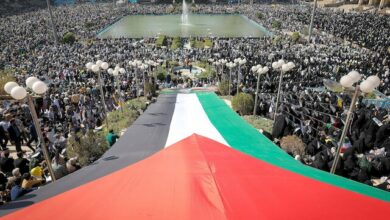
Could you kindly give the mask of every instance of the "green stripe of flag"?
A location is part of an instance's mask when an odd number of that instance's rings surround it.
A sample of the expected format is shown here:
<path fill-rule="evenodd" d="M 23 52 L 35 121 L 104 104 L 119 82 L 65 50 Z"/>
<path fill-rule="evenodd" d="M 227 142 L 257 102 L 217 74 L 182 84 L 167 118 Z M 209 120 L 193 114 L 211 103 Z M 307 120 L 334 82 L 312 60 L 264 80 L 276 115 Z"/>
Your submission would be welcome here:
<path fill-rule="evenodd" d="M 295 160 L 245 121 L 233 111 L 214 93 L 196 93 L 203 107 L 211 122 L 229 144 L 229 145 L 238 150 L 245 153 L 269 163 L 299 174 L 308 177 L 365 195 L 390 202 L 390 193 L 338 176 L 313 168 L 306 166 Z"/>

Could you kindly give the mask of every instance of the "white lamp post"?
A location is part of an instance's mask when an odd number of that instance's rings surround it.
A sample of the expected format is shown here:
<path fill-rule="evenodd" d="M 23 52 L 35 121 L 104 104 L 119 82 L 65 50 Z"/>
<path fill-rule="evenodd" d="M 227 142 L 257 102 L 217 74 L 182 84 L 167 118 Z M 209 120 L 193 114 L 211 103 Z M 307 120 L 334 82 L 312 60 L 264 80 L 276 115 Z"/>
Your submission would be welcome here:
<path fill-rule="evenodd" d="M 214 64 L 216 68 L 216 74 L 218 82 L 220 82 L 219 75 L 219 71 L 220 73 L 219 65 L 222 64 L 218 61 L 220 60 L 216 60 L 214 63 Z"/>
<path fill-rule="evenodd" d="M 89 70 L 90 70 L 98 75 L 99 86 L 101 97 L 102 103 L 104 108 L 105 118 L 107 128 L 109 128 L 108 117 L 107 113 L 108 111 L 105 101 L 104 94 L 102 86 L 103 83 L 101 77 L 101 70 L 107 70 L 109 65 L 107 63 L 100 60 L 99 60 L 95 63 L 97 64 L 94 64 L 90 62 L 86 64 L 86 68 Z"/>
<path fill-rule="evenodd" d="M 295 67 L 295 64 L 292 62 L 285 63 L 283 59 L 280 60 L 272 63 L 272 68 L 273 68 L 280 71 L 280 76 L 278 88 L 277 98 L 275 106 L 274 115 L 274 121 L 275 121 L 278 108 L 279 100 L 280 99 L 281 87 L 283 77 L 283 73 L 289 71 Z"/>
<path fill-rule="evenodd" d="M 142 61 L 136 59 L 133 61 L 129 61 L 129 65 L 132 66 L 135 71 L 135 77 L 134 75 L 136 82 L 136 87 L 137 93 L 136 91 L 136 96 L 139 97 L 139 91 L 140 89 L 139 84 L 138 73 L 138 69 L 142 69 Z"/>
<path fill-rule="evenodd" d="M 241 71 L 241 66 L 246 64 L 246 62 L 247 62 L 245 58 L 244 59 L 238 58 L 233 61 L 238 65 L 239 69 L 239 70 L 237 74 L 237 90 L 236 94 L 240 93 L 239 92 L 240 77 Z"/>
<path fill-rule="evenodd" d="M 214 60 L 213 58 L 209 58 L 208 61 L 208 65 L 209 63 L 208 67 L 208 71 L 211 76 L 211 70 L 210 66 L 213 64 Z"/>
<path fill-rule="evenodd" d="M 225 64 L 226 66 L 227 60 L 225 59 L 220 59 L 219 62 L 221 66 L 221 78 L 225 79 L 224 68 Z"/>
<path fill-rule="evenodd" d="M 256 115 L 256 111 L 258 98 L 258 93 L 260 80 L 260 76 L 263 74 L 267 73 L 269 70 L 269 68 L 267 66 L 263 67 L 260 66 L 262 65 L 258 65 L 253 67 L 252 66 L 252 70 L 255 74 L 256 72 L 258 73 L 256 89 L 255 96 L 255 103 L 253 113 L 254 117 Z"/>
<path fill-rule="evenodd" d="M 39 123 L 38 118 L 33 101 L 33 97 L 27 92 L 25 88 L 20 86 L 15 82 L 7 82 L 4 86 L 4 90 L 13 98 L 17 100 L 21 100 L 27 98 L 29 109 L 31 114 L 35 129 L 39 139 L 41 146 L 42 151 L 48 167 L 51 178 L 53 182 L 56 180 L 53 169 L 51 164 L 51 160 L 49 154 L 43 135 L 41 131 L 41 127 Z M 47 85 L 36 77 L 29 77 L 26 81 L 27 87 L 31 89 L 35 94 L 40 95 L 44 94 L 48 89 Z"/>
<path fill-rule="evenodd" d="M 348 111 L 346 121 L 342 133 L 341 137 L 339 141 L 335 156 L 330 172 L 335 173 L 339 159 L 340 155 L 341 148 L 343 144 L 349 128 L 351 121 L 356 102 L 359 95 L 360 91 L 364 93 L 371 93 L 376 88 L 380 85 L 380 80 L 378 76 L 372 75 L 355 87 L 355 92 L 354 92 L 350 107 Z M 351 88 L 353 84 L 357 82 L 361 79 L 361 75 L 356 71 L 351 71 L 348 75 L 341 77 L 340 82 L 341 85 L 346 88 Z"/>
<path fill-rule="evenodd" d="M 226 65 L 229 69 L 229 83 L 228 90 L 229 94 L 228 94 L 230 97 L 231 93 L 231 82 L 232 70 L 236 65 L 235 63 L 231 62 L 227 63 Z"/>
<path fill-rule="evenodd" d="M 122 112 L 123 112 L 122 100 L 120 99 L 122 99 L 120 87 L 120 82 L 119 77 L 120 79 L 120 74 L 125 74 L 126 72 L 127 71 L 123 68 L 119 68 L 121 67 L 117 66 L 113 69 L 108 69 L 107 71 L 109 74 L 114 76 L 116 82 L 117 88 L 118 99 L 118 103 L 120 107 Z"/>

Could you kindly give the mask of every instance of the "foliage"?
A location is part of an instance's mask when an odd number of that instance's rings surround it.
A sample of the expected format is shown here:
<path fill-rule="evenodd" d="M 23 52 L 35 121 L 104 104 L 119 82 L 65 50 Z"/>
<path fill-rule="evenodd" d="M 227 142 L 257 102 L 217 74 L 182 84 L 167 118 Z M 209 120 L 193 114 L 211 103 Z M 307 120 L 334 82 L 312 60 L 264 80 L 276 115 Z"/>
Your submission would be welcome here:
<path fill-rule="evenodd" d="M 156 95 L 156 87 L 152 84 L 149 82 L 145 82 L 145 95 L 149 95 L 154 96 Z"/>
<path fill-rule="evenodd" d="M 176 49 L 181 48 L 182 46 L 181 38 L 179 37 L 174 37 L 172 40 L 171 49 L 175 50 Z"/>
<path fill-rule="evenodd" d="M 291 40 L 295 43 L 300 39 L 300 36 L 299 32 L 293 32 L 291 36 Z"/>
<path fill-rule="evenodd" d="M 198 75 L 197 76 L 198 79 L 206 79 L 213 78 L 215 75 L 215 71 L 211 70 L 209 72 L 206 68 L 206 70 L 202 72 Z"/>
<path fill-rule="evenodd" d="M 285 151 L 294 155 L 294 156 L 298 155 L 302 156 L 304 155 L 306 146 L 300 138 L 294 135 L 289 135 L 291 136 L 286 136 L 281 139 L 280 144 L 281 148 L 285 150 Z"/>
<path fill-rule="evenodd" d="M 73 157 L 77 157 L 81 165 L 84 166 L 89 164 L 101 157 L 108 148 L 108 145 L 102 132 L 95 133 L 94 131 L 90 130 L 85 135 L 81 133 L 73 134 L 68 140 L 67 148 L 67 152 L 68 156 Z"/>
<path fill-rule="evenodd" d="M 156 44 L 158 47 L 167 46 L 167 37 L 164 35 L 159 35 L 156 41 Z"/>
<path fill-rule="evenodd" d="M 204 47 L 208 47 L 211 48 L 213 45 L 213 43 L 211 39 L 209 38 L 205 38 L 204 41 Z"/>
<path fill-rule="evenodd" d="M 160 72 L 158 72 L 156 78 L 158 79 L 156 80 L 163 81 L 166 79 L 166 73 L 162 71 Z"/>
<path fill-rule="evenodd" d="M 74 34 L 75 33 L 69 32 L 68 32 L 64 34 L 63 38 L 62 42 L 63 40 L 63 43 L 73 44 L 76 40 L 76 38 Z"/>
<path fill-rule="evenodd" d="M 211 48 L 213 45 L 213 41 L 209 38 L 203 38 L 205 39 L 198 41 L 200 40 L 195 40 L 194 38 L 190 38 L 189 40 L 191 47 L 203 49 L 201 48 Z"/>
<path fill-rule="evenodd" d="M 134 109 L 132 110 L 136 109 L 145 110 L 147 106 L 146 107 L 146 102 L 145 98 L 140 97 L 142 98 L 133 99 L 127 102 L 126 103 L 126 107 L 129 109 Z"/>
<path fill-rule="evenodd" d="M 224 96 L 226 95 L 230 95 L 228 94 L 229 92 L 229 81 L 223 81 L 221 82 L 220 82 L 218 86 L 218 90 L 219 94 Z"/>
<path fill-rule="evenodd" d="M 273 26 L 271 27 L 278 30 L 281 29 L 282 25 L 282 22 L 277 20 L 273 20 L 271 24 Z"/>
<path fill-rule="evenodd" d="M 253 98 L 250 94 L 242 93 L 243 92 L 239 93 L 235 96 L 233 98 L 232 102 L 232 106 L 234 110 L 239 112 L 240 115 L 246 115 L 250 114 L 253 110 L 254 104 Z"/>
<path fill-rule="evenodd" d="M 273 121 L 269 119 L 257 116 L 249 115 L 245 116 L 242 117 L 250 124 L 257 129 L 262 129 L 267 132 L 272 133 L 273 123 Z"/>
<path fill-rule="evenodd" d="M 105 138 L 108 133 L 108 129 L 106 127 L 104 130 L 97 132 L 91 130 L 86 132 L 85 134 L 81 132 L 74 134 L 68 139 L 67 150 L 69 156 L 73 157 L 77 156 L 79 161 L 82 166 L 88 165 L 101 157 L 105 152 L 108 148 L 108 144 Z M 122 130 L 130 126 L 136 119 L 139 115 L 139 110 L 146 110 L 146 99 L 143 97 L 128 101 L 124 105 L 123 111 L 119 111 L 119 110 L 111 112 L 108 115 L 109 128 L 114 130 L 114 133 L 120 134 Z"/>
<path fill-rule="evenodd" d="M 8 95 L 4 90 L 4 85 L 8 82 L 17 80 L 10 74 L 12 74 L 12 70 L 11 69 L 8 69 L 0 71 L 0 95 Z"/>
<path fill-rule="evenodd" d="M 257 18 L 260 19 L 264 19 L 264 17 L 265 17 L 263 13 L 258 12 L 256 15 Z"/>
<path fill-rule="evenodd" d="M 277 36 L 273 38 L 273 44 L 276 45 L 281 44 L 283 40 L 284 39 L 280 36 Z"/>

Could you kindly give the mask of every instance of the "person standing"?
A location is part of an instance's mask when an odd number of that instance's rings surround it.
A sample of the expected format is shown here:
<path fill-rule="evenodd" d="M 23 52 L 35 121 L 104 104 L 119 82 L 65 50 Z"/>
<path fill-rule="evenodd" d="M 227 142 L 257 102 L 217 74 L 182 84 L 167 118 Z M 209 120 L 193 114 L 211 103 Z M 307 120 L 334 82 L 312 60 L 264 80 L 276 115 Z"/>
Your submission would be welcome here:
<path fill-rule="evenodd" d="M 22 151 L 21 146 L 21 140 L 22 142 L 21 136 L 21 132 L 18 127 L 16 123 L 14 117 L 10 122 L 10 126 L 8 127 L 8 131 L 11 142 L 15 145 L 16 149 L 17 152 Z"/>

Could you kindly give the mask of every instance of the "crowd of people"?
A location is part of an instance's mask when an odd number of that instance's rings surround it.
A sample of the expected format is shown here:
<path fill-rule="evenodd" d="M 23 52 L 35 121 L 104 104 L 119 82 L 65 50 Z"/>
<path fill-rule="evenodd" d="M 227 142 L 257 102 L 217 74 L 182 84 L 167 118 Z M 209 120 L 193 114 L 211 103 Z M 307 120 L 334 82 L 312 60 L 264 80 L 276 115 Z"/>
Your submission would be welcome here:
<path fill-rule="evenodd" d="M 143 39 L 100 39 L 95 36 L 102 28 L 129 14 L 156 14 L 179 13 L 178 9 L 170 5 L 141 5 L 135 4 L 114 8 L 107 4 L 82 4 L 72 6 L 52 8 L 59 38 L 68 32 L 73 32 L 77 39 L 73 44 L 55 43 L 47 12 L 43 10 L 0 18 L 0 69 L 10 70 L 18 83 L 22 84 L 28 76 L 36 76 L 49 85 L 49 91 L 42 97 L 36 97 L 35 102 L 46 141 L 52 153 L 52 165 L 58 178 L 79 168 L 76 158 L 67 158 L 64 153 L 68 136 L 83 130 L 94 129 L 102 125 L 105 115 L 104 106 L 100 99 L 99 84 L 96 75 L 85 67 L 86 63 L 101 60 L 108 62 L 111 68 L 117 66 L 123 69 L 118 81 L 107 72 L 102 72 L 103 87 L 107 109 L 111 111 L 119 108 L 118 99 L 127 100 L 143 94 L 144 84 L 154 70 L 163 68 L 169 73 L 165 80 L 150 78 L 152 84 L 173 86 L 184 79 L 171 82 L 175 76 L 170 65 L 173 61 L 184 64 L 186 60 L 209 62 L 214 65 L 210 60 L 225 59 L 232 62 L 237 58 L 246 58 L 246 65 L 231 69 L 233 76 L 231 95 L 239 90 L 254 95 L 258 73 L 251 72 L 251 67 L 257 65 L 268 66 L 270 71 L 261 77 L 261 82 L 257 114 L 272 118 L 278 86 L 278 71 L 271 68 L 272 62 L 282 59 L 295 64 L 295 68 L 284 75 L 280 106 L 273 132 L 268 137 L 278 140 L 287 135 L 298 135 L 306 145 L 306 155 L 300 155 L 302 162 L 322 170 L 329 170 L 335 154 L 334 150 L 340 136 L 350 98 L 347 93 L 341 94 L 325 91 L 316 91 L 312 89 L 322 87 L 324 78 L 337 81 L 351 70 L 356 70 L 365 76 L 377 75 L 383 80 L 377 90 L 390 96 L 389 78 L 390 58 L 389 48 L 390 18 L 382 15 L 366 13 L 348 13 L 319 8 L 314 23 L 313 44 L 304 41 L 292 42 L 289 33 L 296 31 L 303 33 L 310 19 L 310 6 L 299 4 L 271 5 L 265 4 L 243 5 L 197 5 L 195 9 L 198 13 L 240 13 L 268 28 L 276 37 L 250 38 L 222 38 L 212 37 L 213 44 L 212 48 L 196 48 L 172 50 L 168 47 L 156 47 L 154 35 Z M 47 167 L 41 156 L 27 158 L 20 146 L 29 146 L 33 152 L 40 151 L 37 134 L 25 102 L 3 100 L 1 110 L 0 143 L 3 150 L 0 160 L 0 184 L 3 201 L 10 201 L 44 183 L 47 176 Z M 389 191 L 390 155 L 389 110 L 366 105 L 360 100 L 348 137 L 342 161 L 336 173 Z M 211 84 L 226 79 L 230 72 L 228 66 L 214 66 L 217 72 L 217 78 L 209 78 L 207 82 L 193 79 L 193 85 Z M 10 143 L 16 147 L 17 159 L 10 157 L 8 147 Z M 130 64 L 137 60 L 145 64 L 143 68 Z M 280 28 L 273 25 L 275 20 L 283 23 Z M 108 140 L 111 144 L 115 142 L 113 133 Z"/>

